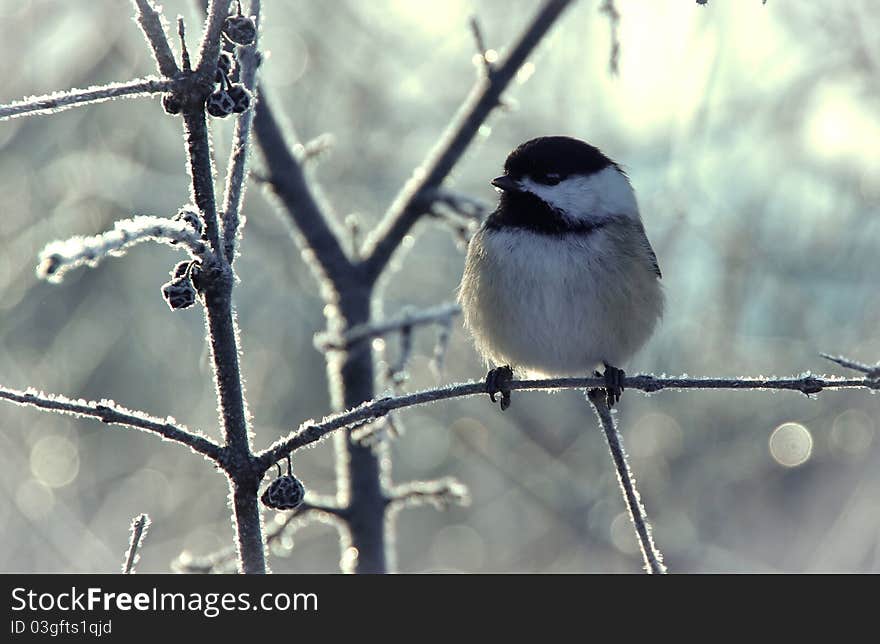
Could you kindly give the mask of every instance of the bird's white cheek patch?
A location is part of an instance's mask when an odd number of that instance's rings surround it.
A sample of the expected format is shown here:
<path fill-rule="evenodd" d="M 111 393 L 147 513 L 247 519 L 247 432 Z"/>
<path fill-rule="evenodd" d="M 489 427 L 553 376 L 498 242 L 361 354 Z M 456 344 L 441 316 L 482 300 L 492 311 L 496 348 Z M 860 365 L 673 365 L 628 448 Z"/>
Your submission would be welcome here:
<path fill-rule="evenodd" d="M 553 186 L 542 184 L 526 177 L 519 182 L 521 186 L 567 217 L 579 221 L 595 221 L 622 215 L 638 219 L 638 208 L 635 196 L 627 178 L 613 166 L 592 175 L 570 177 Z"/>

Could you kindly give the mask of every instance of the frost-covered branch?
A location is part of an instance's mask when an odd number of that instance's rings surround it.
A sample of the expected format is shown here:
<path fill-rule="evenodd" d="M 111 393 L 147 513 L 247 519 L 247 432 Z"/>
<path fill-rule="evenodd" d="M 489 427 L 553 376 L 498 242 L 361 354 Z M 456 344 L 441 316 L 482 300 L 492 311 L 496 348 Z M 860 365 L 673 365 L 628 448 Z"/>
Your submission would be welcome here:
<path fill-rule="evenodd" d="M 405 311 L 399 315 L 383 321 L 357 326 L 334 338 L 329 337 L 325 334 L 317 334 L 315 341 L 316 345 L 323 350 L 342 350 L 366 339 L 373 339 L 406 329 L 432 324 L 445 325 L 462 311 L 456 303 L 446 303 L 426 309 L 411 311 Z"/>
<path fill-rule="evenodd" d="M 135 518 L 132 522 L 130 529 L 130 533 L 129 545 L 125 560 L 122 567 L 122 574 L 134 574 L 134 566 L 140 558 L 139 549 L 148 531 L 151 522 L 148 515 L 144 513 Z"/>
<path fill-rule="evenodd" d="M 260 55 L 257 49 L 258 35 L 252 45 L 236 47 L 236 59 L 240 68 L 240 81 L 251 94 L 251 107 L 240 114 L 236 120 L 227 172 L 222 210 L 224 251 L 229 262 L 233 262 L 241 224 L 240 211 L 246 186 L 247 164 L 250 153 L 250 138 L 255 106 L 258 97 L 256 91 L 256 74 L 260 61 Z M 251 0 L 250 11 L 255 20 L 259 35 L 260 18 L 260 0 Z"/>
<path fill-rule="evenodd" d="M 471 500 L 467 486 L 451 476 L 433 481 L 416 481 L 395 486 L 387 499 L 387 503 L 390 510 L 395 512 L 405 508 L 430 505 L 439 510 L 444 510 L 453 505 L 468 506 Z"/>
<path fill-rule="evenodd" d="M 489 76 L 482 75 L 440 142 L 397 196 L 380 224 L 367 240 L 365 252 L 365 268 L 372 279 L 378 278 L 405 236 L 425 212 L 426 196 L 440 187 L 459 160 L 491 112 L 499 105 L 502 94 L 526 60 L 572 0 L 545 0 L 509 53 L 498 65 L 493 65 Z"/>
<path fill-rule="evenodd" d="M 150 45 L 157 63 L 159 70 L 163 76 L 171 78 L 179 71 L 166 34 L 164 17 L 160 10 L 156 8 L 150 0 L 135 0 L 135 18 Z"/>
<path fill-rule="evenodd" d="M 105 423 L 142 430 L 160 435 L 170 441 L 181 443 L 214 460 L 221 459 L 221 447 L 202 434 L 193 432 L 169 416 L 164 420 L 150 416 L 144 412 L 129 410 L 110 400 L 90 401 L 69 399 L 63 396 L 43 393 L 32 388 L 22 391 L 0 387 L 0 398 L 19 405 L 33 407 L 61 414 L 98 419 Z"/>
<path fill-rule="evenodd" d="M 0 121 L 25 116 L 41 114 L 53 114 L 77 106 L 102 102 L 118 98 L 132 98 L 170 91 L 176 85 L 174 80 L 161 80 L 152 76 L 125 82 L 90 87 L 85 89 L 71 89 L 40 96 L 31 96 L 0 107 Z"/>
<path fill-rule="evenodd" d="M 393 410 L 431 403 L 441 400 L 487 393 L 485 382 L 469 382 L 374 400 L 344 412 L 326 417 L 321 422 L 307 421 L 289 436 L 278 441 L 258 455 L 263 471 L 293 451 L 317 441 L 333 431 L 383 417 Z M 809 396 L 825 390 L 855 388 L 880 390 L 880 380 L 868 378 L 852 379 L 814 376 L 808 373 L 799 377 L 785 378 L 676 378 L 641 375 L 624 378 L 623 385 L 625 389 L 635 389 L 650 393 L 668 389 L 679 390 L 702 389 L 756 390 L 760 389 L 797 391 Z M 592 377 L 588 378 L 557 378 L 538 380 L 515 380 L 510 383 L 510 390 L 538 390 L 600 388 L 605 386 L 605 378 Z"/>
<path fill-rule="evenodd" d="M 833 362 L 845 368 L 865 373 L 868 378 L 875 379 L 880 379 L 880 362 L 876 365 L 872 366 L 867 365 L 838 356 L 837 357 L 822 353 L 820 355 L 824 358 Z"/>
<path fill-rule="evenodd" d="M 87 237 L 76 236 L 69 239 L 51 242 L 41 251 L 36 272 L 39 277 L 54 282 L 60 282 L 67 271 L 85 265 L 93 267 L 109 256 L 121 256 L 132 246 L 149 241 L 184 246 L 192 256 L 200 256 L 207 250 L 198 232 L 184 221 L 151 216 L 136 216 L 115 222 L 113 230 L 95 236 Z"/>
<path fill-rule="evenodd" d="M 587 397 L 594 407 L 611 453 L 618 479 L 641 550 L 645 564 L 646 571 L 652 574 L 661 574 L 666 572 L 662 555 L 654 543 L 650 524 L 635 483 L 635 479 L 629 466 L 623 444 L 607 402 L 604 390 L 598 389 L 590 389 Z"/>
<path fill-rule="evenodd" d="M 203 35 L 199 49 L 199 60 L 196 70 L 196 74 L 205 79 L 213 79 L 216 67 L 216 62 L 220 53 L 221 41 L 221 33 L 224 23 L 230 12 L 231 0 L 210 0 L 207 9 L 207 16 Z"/>

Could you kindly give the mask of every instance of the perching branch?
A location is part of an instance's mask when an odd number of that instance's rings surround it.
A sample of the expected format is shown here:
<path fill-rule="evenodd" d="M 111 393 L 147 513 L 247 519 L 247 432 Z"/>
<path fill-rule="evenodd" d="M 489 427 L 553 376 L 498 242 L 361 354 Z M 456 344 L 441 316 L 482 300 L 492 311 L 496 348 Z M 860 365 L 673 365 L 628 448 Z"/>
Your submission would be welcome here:
<path fill-rule="evenodd" d="M 228 262 L 233 264 L 240 225 L 240 210 L 245 188 L 245 179 L 247 175 L 247 164 L 250 151 L 250 138 L 255 106 L 258 97 L 256 93 L 256 74 L 260 61 L 260 55 L 257 49 L 260 23 L 260 0 L 251 0 L 250 10 L 257 27 L 257 36 L 252 45 L 236 47 L 236 56 L 240 69 L 240 81 L 251 94 L 252 100 L 251 107 L 240 114 L 236 120 L 227 172 L 222 210 L 224 251 Z"/>
<path fill-rule="evenodd" d="M 74 89 L 56 92 L 45 95 L 28 97 L 0 107 L 0 121 L 25 116 L 44 114 L 53 114 L 74 107 L 102 102 L 118 98 L 134 98 L 169 91 L 175 87 L 175 80 L 163 80 L 153 77 L 147 77 L 125 82 L 90 87 L 86 89 Z"/>
<path fill-rule="evenodd" d="M 619 484 L 631 518 L 645 563 L 645 570 L 652 574 L 662 574 L 666 572 L 662 555 L 653 542 L 652 531 L 632 474 L 620 436 L 607 403 L 604 389 L 590 389 L 587 395 L 595 409 L 602 429 L 608 444 L 616 470 Z"/>
<path fill-rule="evenodd" d="M 499 103 L 503 92 L 525 61 L 572 0 L 546 0 L 508 55 L 499 65 L 493 67 L 490 76 L 480 78 L 449 128 L 435 148 L 395 199 L 382 221 L 367 241 L 365 252 L 365 268 L 371 280 L 377 279 L 408 232 L 426 211 L 426 196 L 440 187 L 469 145 L 488 116 Z"/>
<path fill-rule="evenodd" d="M 201 256 L 206 250 L 205 245 L 196 230 L 183 221 L 151 216 L 136 216 L 130 219 L 116 221 L 112 231 L 89 237 L 73 237 L 67 240 L 50 242 L 40 253 L 37 274 L 40 278 L 59 283 L 66 272 L 83 265 L 94 267 L 108 256 L 121 256 L 132 246 L 149 241 L 177 245 L 186 248 L 192 256 Z"/>
<path fill-rule="evenodd" d="M 150 0 L 135 0 L 135 17 L 151 48 L 159 70 L 162 75 L 168 78 L 174 77 L 179 70 L 170 46 L 165 29 L 164 18 L 160 11 L 154 6 Z"/>
<path fill-rule="evenodd" d="M 367 421 L 380 418 L 395 410 L 435 402 L 441 400 L 488 393 L 484 382 L 469 382 L 371 401 L 347 411 L 329 416 L 318 423 L 307 421 L 297 430 L 287 437 L 278 441 L 258 454 L 260 465 L 263 471 L 289 453 L 319 440 L 333 431 Z M 853 379 L 820 377 L 807 374 L 800 377 L 780 379 L 752 378 L 660 378 L 649 375 L 626 377 L 623 383 L 624 388 L 640 390 L 649 393 L 667 389 L 679 390 L 692 389 L 721 389 L 744 390 L 762 389 L 798 391 L 806 395 L 816 394 L 827 389 L 855 388 L 880 390 L 880 380 L 868 378 Z M 537 390 L 601 388 L 605 386 L 605 378 L 592 377 L 588 378 L 557 378 L 538 380 L 515 380 L 510 383 L 510 390 Z"/>
<path fill-rule="evenodd" d="M 134 565 L 140 559 L 139 550 L 140 546 L 148 531 L 151 522 L 148 515 L 144 513 L 135 518 L 132 522 L 130 530 L 131 533 L 129 542 L 129 546 L 126 557 L 122 567 L 122 574 L 134 574 Z"/>
<path fill-rule="evenodd" d="M 186 445 L 196 452 L 200 453 L 216 461 L 221 458 L 221 447 L 200 433 L 195 433 L 178 423 L 171 416 L 164 420 L 149 416 L 144 412 L 129 410 L 110 400 L 92 401 L 79 400 L 75 401 L 59 395 L 46 394 L 33 389 L 22 391 L 0 388 L 0 398 L 22 406 L 28 406 L 78 417 L 91 417 L 106 423 L 137 429 L 157 434 L 168 440 Z"/>

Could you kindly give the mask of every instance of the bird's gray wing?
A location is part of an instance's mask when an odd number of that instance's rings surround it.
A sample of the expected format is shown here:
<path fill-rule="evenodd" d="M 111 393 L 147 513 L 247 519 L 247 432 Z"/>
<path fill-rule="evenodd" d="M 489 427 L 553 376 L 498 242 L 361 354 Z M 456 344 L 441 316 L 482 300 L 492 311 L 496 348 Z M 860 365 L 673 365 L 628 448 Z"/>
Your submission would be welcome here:
<path fill-rule="evenodd" d="M 662 275 L 656 255 L 647 236 L 642 223 L 638 221 L 637 228 L 637 234 L 640 236 L 651 262 L 651 268 L 658 278 L 661 279 Z"/>

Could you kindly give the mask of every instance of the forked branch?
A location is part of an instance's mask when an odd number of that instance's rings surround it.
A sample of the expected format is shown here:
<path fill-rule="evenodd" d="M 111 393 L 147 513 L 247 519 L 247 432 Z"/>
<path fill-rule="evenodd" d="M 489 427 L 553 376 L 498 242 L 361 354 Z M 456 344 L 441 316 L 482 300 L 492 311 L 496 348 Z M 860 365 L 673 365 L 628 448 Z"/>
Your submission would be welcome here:
<path fill-rule="evenodd" d="M 409 230 L 430 208 L 431 196 L 442 184 L 474 138 L 489 115 L 499 105 L 502 94 L 529 56 L 572 0 L 546 0 L 512 48 L 510 54 L 497 65 L 492 65 L 492 73 L 482 75 L 447 131 L 411 180 L 404 186 L 379 225 L 367 241 L 364 264 L 369 277 L 374 280 L 379 276 Z"/>

